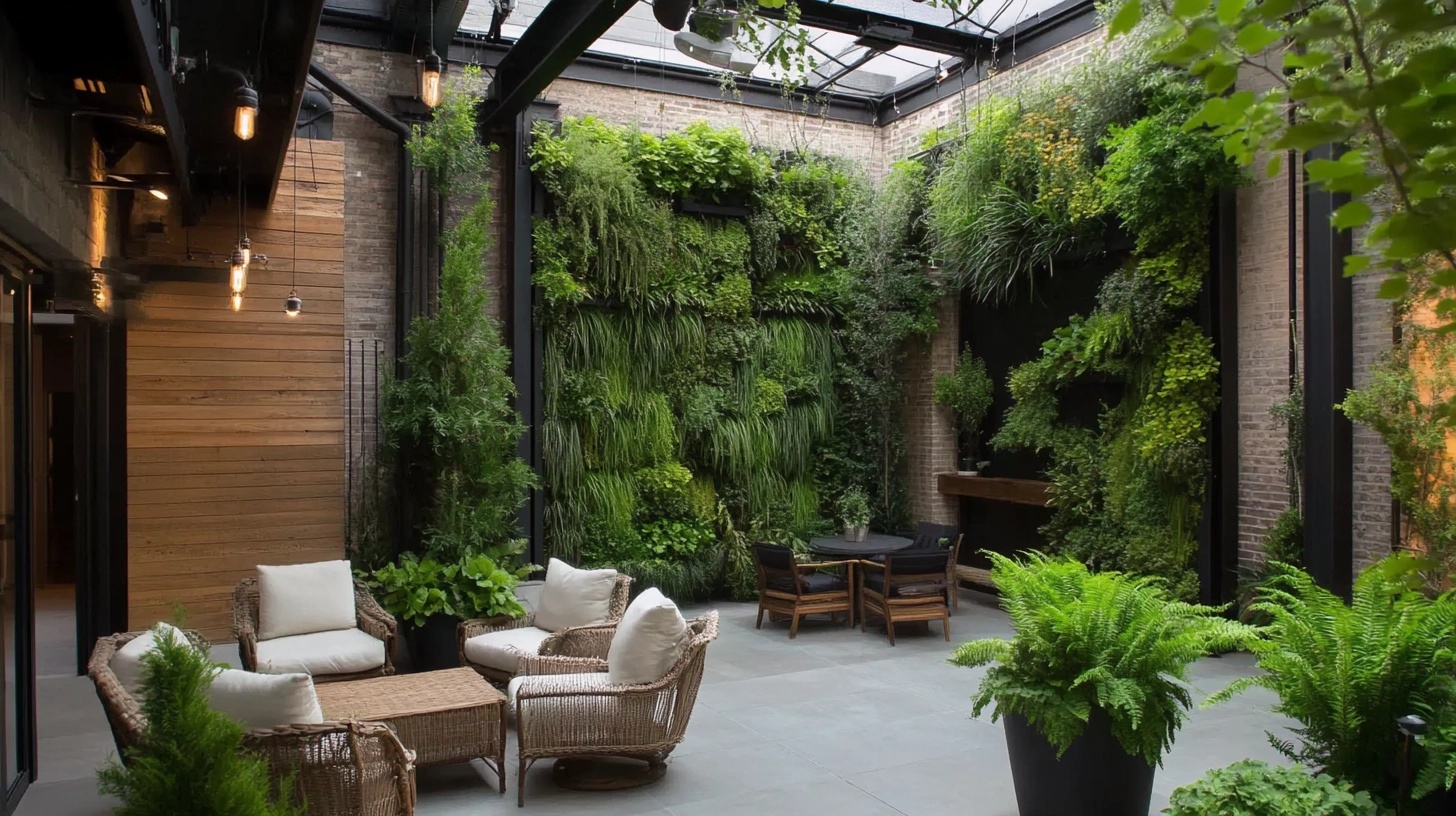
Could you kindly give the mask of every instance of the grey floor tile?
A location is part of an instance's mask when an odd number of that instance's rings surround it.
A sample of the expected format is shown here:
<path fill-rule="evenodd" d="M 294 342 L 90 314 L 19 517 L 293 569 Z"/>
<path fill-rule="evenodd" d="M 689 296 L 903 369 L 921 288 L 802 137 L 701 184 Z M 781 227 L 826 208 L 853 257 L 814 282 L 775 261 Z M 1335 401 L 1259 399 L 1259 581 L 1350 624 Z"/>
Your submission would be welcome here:
<path fill-rule="evenodd" d="M 830 782 L 792 785 L 755 792 L 751 794 L 672 807 L 670 811 L 673 816 L 759 816 L 785 814 L 795 814 L 803 816 L 896 816 L 901 813 L 842 779 Z"/>
<path fill-rule="evenodd" d="M 776 744 L 768 743 L 673 759 L 665 777 L 650 788 L 652 795 L 670 809 L 698 802 L 729 800 L 757 791 L 784 786 L 834 782 L 836 778 L 814 763 Z"/>
<path fill-rule="evenodd" d="M 866 727 L 855 732 L 837 731 L 811 734 L 782 742 L 783 746 L 840 777 L 848 777 L 869 771 L 900 766 L 972 750 L 1004 750 L 1000 729 L 974 720 L 938 713 L 911 719 L 898 719 Z"/>

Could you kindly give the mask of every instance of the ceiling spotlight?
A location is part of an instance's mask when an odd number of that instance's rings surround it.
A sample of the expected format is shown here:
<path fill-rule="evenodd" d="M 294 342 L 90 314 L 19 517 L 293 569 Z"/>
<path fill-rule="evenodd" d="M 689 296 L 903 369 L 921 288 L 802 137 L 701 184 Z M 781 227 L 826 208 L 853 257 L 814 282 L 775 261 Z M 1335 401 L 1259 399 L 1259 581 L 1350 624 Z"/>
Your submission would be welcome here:
<path fill-rule="evenodd" d="M 943 62 L 937 62 L 936 82 L 944 82 L 949 76 L 949 70 L 944 66 Z"/>
<path fill-rule="evenodd" d="M 154 187 L 149 189 L 148 192 L 155 198 L 162 201 L 166 201 L 169 200 L 169 195 L 166 191 L 159 188 Z"/>
<path fill-rule="evenodd" d="M 234 94 L 235 111 L 234 132 L 237 138 L 244 141 L 250 140 L 255 134 L 257 117 L 259 108 L 259 98 L 256 90 L 245 82 Z"/>
<path fill-rule="evenodd" d="M 285 301 L 284 313 L 289 317 L 297 317 L 301 312 L 303 305 L 301 298 L 298 297 L 295 289 Z"/>

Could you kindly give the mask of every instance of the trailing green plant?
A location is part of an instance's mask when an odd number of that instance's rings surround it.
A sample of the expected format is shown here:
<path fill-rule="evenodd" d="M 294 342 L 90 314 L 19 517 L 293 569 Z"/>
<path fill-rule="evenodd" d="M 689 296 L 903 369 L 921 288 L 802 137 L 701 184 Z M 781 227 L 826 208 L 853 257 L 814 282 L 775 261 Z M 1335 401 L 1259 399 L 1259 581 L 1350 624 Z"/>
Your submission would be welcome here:
<path fill-rule="evenodd" d="M 1262 598 L 1264 589 L 1280 571 L 1279 565 L 1299 566 L 1303 563 L 1304 528 L 1302 515 L 1298 507 L 1292 506 L 1285 508 L 1267 530 L 1262 541 L 1262 559 L 1241 566 L 1238 573 L 1239 606 L 1241 618 L 1247 622 L 1265 623 L 1267 619 L 1253 608 L 1253 604 Z"/>
<path fill-rule="evenodd" d="M 992 719 L 1011 713 L 1026 718 L 1062 754 L 1082 733 L 1094 709 L 1100 709 L 1110 721 L 1113 735 L 1128 753 L 1159 765 L 1193 702 L 1186 681 L 1187 666 L 1204 655 L 1245 648 L 1256 640 L 1256 630 L 1222 616 L 1223 609 L 1175 601 L 1159 579 L 1112 572 L 1093 572 L 1078 561 L 1033 552 L 1018 561 L 990 551 L 991 575 L 1017 634 L 1010 640 L 984 639 L 958 646 L 950 662 L 967 668 L 991 665 L 972 700 L 974 716 L 993 705 Z"/>
<path fill-rule="evenodd" d="M 935 402 L 955 412 L 960 422 L 960 434 L 968 439 L 964 451 L 971 456 L 979 449 L 978 438 L 980 427 L 992 404 L 995 385 L 987 373 L 985 362 L 972 354 L 970 347 L 966 344 L 952 373 L 935 375 L 933 398 Z"/>
<path fill-rule="evenodd" d="M 1397 762 L 1400 748 L 1394 720 L 1409 713 L 1444 713 L 1456 705 L 1456 596 L 1448 593 L 1433 597 L 1425 593 L 1421 573 L 1428 565 L 1407 555 L 1394 555 L 1365 569 L 1357 578 L 1349 604 L 1316 583 L 1313 577 L 1284 564 L 1251 608 L 1269 618 L 1263 638 L 1251 645 L 1261 673 L 1240 679 L 1210 698 L 1211 703 L 1226 700 L 1251 687 L 1263 687 L 1279 695 L 1274 711 L 1298 721 L 1292 741 L 1270 734 L 1270 743 L 1285 756 L 1369 793 L 1384 806 L 1398 805 Z M 1437 759 L 1418 751 L 1413 760 L 1418 771 Z"/>
<path fill-rule="evenodd" d="M 863 491 L 858 488 L 850 488 L 841 495 L 837 503 L 839 519 L 847 527 L 861 527 L 868 524 L 871 516 L 867 497 Z"/>
<path fill-rule="evenodd" d="M 1378 816 L 1380 811 L 1367 792 L 1356 791 L 1324 774 L 1311 774 L 1303 769 L 1269 765 L 1259 761 L 1246 759 L 1211 771 L 1195 782 L 1176 789 L 1169 800 L 1169 807 L 1162 812 L 1168 816 Z"/>
<path fill-rule="evenodd" d="M 411 322 L 401 360 L 404 376 L 385 380 L 381 395 L 380 419 L 386 447 L 406 486 L 414 513 L 407 517 L 421 549 L 448 562 L 470 554 L 483 553 L 502 558 L 518 533 L 517 511 L 538 479 L 516 452 L 524 427 L 515 408 L 515 387 L 509 373 L 510 352 L 501 341 L 499 325 L 487 312 L 488 296 L 482 271 L 489 238 L 492 199 L 483 194 L 485 162 L 474 136 L 477 97 L 451 89 L 426 128 L 417 128 L 410 147 L 420 165 L 442 186 L 461 196 L 479 196 L 442 238 L 443 257 L 437 312 Z"/>
<path fill-rule="evenodd" d="M 120 801 L 114 812 L 126 816 L 170 816 L 184 813 L 199 816 L 303 816 L 306 804 L 295 801 L 293 777 L 274 779 L 265 759 L 244 749 L 242 725 L 211 708 L 207 692 L 219 667 L 204 653 L 158 627 L 155 648 L 142 657 L 142 685 L 138 696 L 146 726 L 138 744 L 129 751 L 126 766 L 114 760 L 98 772 L 100 792 Z"/>
<path fill-rule="evenodd" d="M 1390 493 L 1400 505 L 1405 518 L 1403 548 L 1427 555 L 1433 563 L 1432 584 L 1441 588 L 1456 567 L 1456 460 L 1450 408 L 1456 398 L 1456 335 L 1431 327 L 1433 315 L 1417 303 L 1407 302 L 1403 307 L 1400 342 L 1371 367 L 1369 381 L 1364 387 L 1350 391 L 1338 408 L 1353 421 L 1365 425 L 1378 433 L 1391 455 Z M 1412 272 L 1412 280 L 1422 280 Z"/>

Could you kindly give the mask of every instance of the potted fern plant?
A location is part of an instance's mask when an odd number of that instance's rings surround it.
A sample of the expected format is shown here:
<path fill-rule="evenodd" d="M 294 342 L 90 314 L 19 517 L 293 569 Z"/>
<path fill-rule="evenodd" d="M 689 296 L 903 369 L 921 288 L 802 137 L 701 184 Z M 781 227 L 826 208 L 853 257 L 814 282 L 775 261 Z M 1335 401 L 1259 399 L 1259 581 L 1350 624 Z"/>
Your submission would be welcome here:
<path fill-rule="evenodd" d="M 973 715 L 993 705 L 992 720 L 1003 720 L 1019 810 L 1022 816 L 1147 816 L 1155 770 L 1193 701 L 1184 680 L 1188 665 L 1204 655 L 1245 647 L 1256 639 L 1255 629 L 1223 617 L 1221 609 L 1176 601 L 1158 579 L 1111 572 L 1093 573 L 1081 562 L 1032 553 L 1019 560 L 987 552 L 993 566 L 991 575 L 1017 632 L 1011 640 L 983 639 L 961 645 L 950 662 L 967 667 L 991 665 L 973 699 Z"/>

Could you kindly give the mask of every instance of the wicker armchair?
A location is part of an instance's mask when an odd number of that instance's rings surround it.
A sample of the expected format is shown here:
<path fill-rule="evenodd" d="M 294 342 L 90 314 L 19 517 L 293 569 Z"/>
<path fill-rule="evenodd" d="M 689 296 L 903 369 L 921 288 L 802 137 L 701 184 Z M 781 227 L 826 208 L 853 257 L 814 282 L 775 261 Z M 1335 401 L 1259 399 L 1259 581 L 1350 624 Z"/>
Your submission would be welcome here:
<path fill-rule="evenodd" d="M 853 561 L 841 561 L 797 563 L 790 548 L 769 544 L 754 544 L 754 554 L 759 596 L 756 628 L 761 628 L 764 613 L 769 611 L 772 621 L 775 615 L 791 618 L 789 638 L 795 638 L 802 617 L 812 614 L 846 615 L 848 626 L 852 627 L 854 620 Z"/>
<path fill-rule="evenodd" d="M 307 803 L 307 812 L 316 816 L 411 816 L 415 801 L 413 758 L 387 726 L 379 723 L 343 721 L 287 726 L 245 732 L 244 747 L 265 757 L 276 779 L 294 775 L 296 794 Z M 122 686 L 109 665 L 117 650 L 144 632 L 127 632 L 98 639 L 87 668 L 106 714 L 122 763 L 140 742 L 147 722 L 136 699 Z M 185 633 L 195 646 L 207 650 L 208 644 L 199 634 L 190 631 Z"/>
<path fill-rule="evenodd" d="M 627 608 L 632 580 L 630 576 L 619 574 L 610 599 L 607 619 L 601 623 L 569 628 L 550 633 L 541 640 L 535 655 L 605 659 L 616 627 Z M 534 628 L 535 613 L 514 619 L 502 616 L 467 620 L 461 623 L 457 630 L 457 646 L 461 664 L 474 669 L 493 684 L 504 686 L 519 672 L 486 665 L 470 659 L 466 651 L 466 644 L 471 639 L 484 634 Z"/>
<path fill-rule="evenodd" d="M 363 582 L 356 579 L 354 585 L 358 629 L 384 643 L 384 664 L 370 671 L 345 674 L 330 674 L 312 673 L 315 682 L 334 682 L 390 675 L 396 673 L 392 661 L 398 626 L 393 616 L 381 607 Z M 242 668 L 248 671 L 257 671 L 257 637 L 259 614 L 259 591 L 256 577 L 239 581 L 234 591 L 233 632 L 237 639 Z"/>
<path fill-rule="evenodd" d="M 718 634 L 718 612 L 710 611 L 688 622 L 688 637 L 682 655 L 665 676 L 653 683 L 629 686 L 608 685 L 605 660 L 598 658 L 542 656 L 523 656 L 517 676 L 510 685 L 519 745 L 518 805 L 524 805 L 524 775 L 537 759 L 582 756 L 612 756 L 638 759 L 660 766 L 684 737 L 701 683 L 707 646 Z"/>
<path fill-rule="evenodd" d="M 859 586 L 862 632 L 869 617 L 878 617 L 884 620 L 890 644 L 895 645 L 895 624 L 901 622 L 938 620 L 942 622 L 945 641 L 949 641 L 950 590 L 953 585 L 951 563 L 952 550 L 944 547 L 922 549 L 910 548 L 887 555 L 883 561 L 860 561 Z"/>

